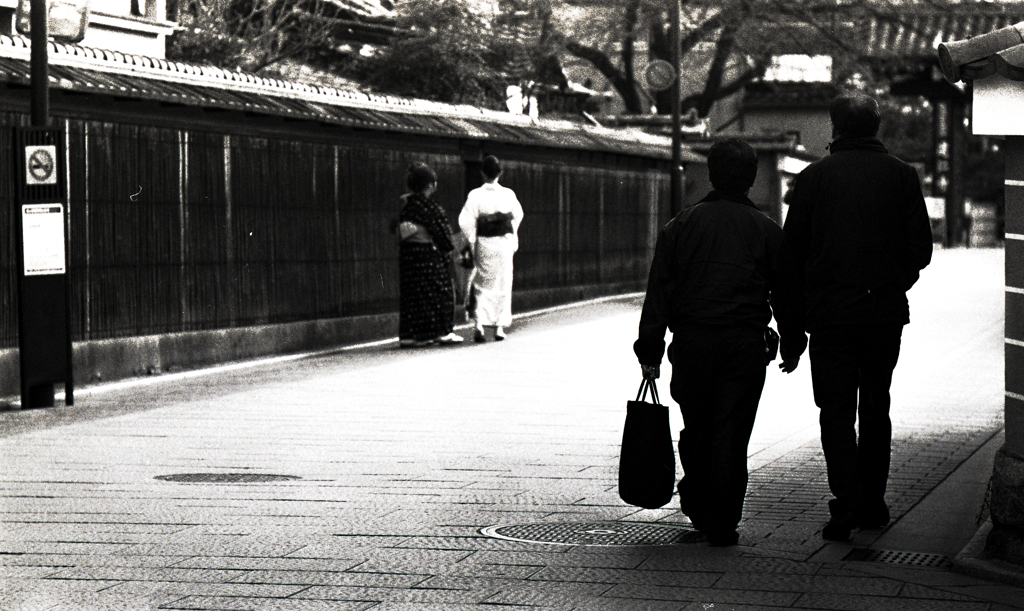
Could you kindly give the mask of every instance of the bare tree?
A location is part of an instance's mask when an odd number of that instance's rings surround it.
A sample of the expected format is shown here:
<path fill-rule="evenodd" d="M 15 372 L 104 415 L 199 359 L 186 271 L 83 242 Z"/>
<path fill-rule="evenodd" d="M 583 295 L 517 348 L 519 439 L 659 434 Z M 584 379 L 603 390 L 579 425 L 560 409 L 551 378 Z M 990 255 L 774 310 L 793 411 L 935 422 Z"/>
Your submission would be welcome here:
<path fill-rule="evenodd" d="M 871 20 L 900 23 L 902 11 L 911 0 L 682 0 L 681 49 L 684 78 L 683 112 L 693 109 L 701 117 L 707 116 L 716 101 L 735 93 L 764 76 L 773 56 L 784 54 L 833 55 L 847 71 L 857 60 L 867 33 L 863 26 Z M 567 52 L 589 63 L 604 76 L 621 97 L 628 113 L 648 113 L 653 103 L 661 114 L 670 112 L 670 94 L 662 93 L 649 98 L 636 71 L 642 60 L 671 59 L 671 0 L 566 0 L 558 11 Z M 916 4 L 942 5 L 941 0 L 922 0 Z"/>
<path fill-rule="evenodd" d="M 182 0 L 168 9 L 176 12 L 176 18 L 183 29 L 172 39 L 168 52 L 169 57 L 177 60 L 212 64 L 256 73 L 288 59 L 301 59 L 330 40 L 337 25 L 337 6 L 327 0 Z"/>
<path fill-rule="evenodd" d="M 558 46 L 551 43 L 554 38 L 547 1 L 536 3 L 520 12 L 513 4 L 500 11 L 484 10 L 474 0 L 406 0 L 398 4 L 396 30 L 401 33 L 374 54 L 355 61 L 345 68 L 347 74 L 378 91 L 454 103 L 464 103 L 499 109 L 505 106 L 507 86 L 533 82 L 551 83 L 562 76 L 557 60 Z"/>

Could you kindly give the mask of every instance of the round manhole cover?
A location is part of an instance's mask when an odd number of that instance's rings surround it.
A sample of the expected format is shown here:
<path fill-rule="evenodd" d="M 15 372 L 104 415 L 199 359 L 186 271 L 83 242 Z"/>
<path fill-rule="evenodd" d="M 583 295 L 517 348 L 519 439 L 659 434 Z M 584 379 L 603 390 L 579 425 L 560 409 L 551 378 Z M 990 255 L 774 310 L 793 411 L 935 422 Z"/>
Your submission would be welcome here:
<path fill-rule="evenodd" d="M 494 526 L 481 529 L 481 533 L 487 536 L 515 541 L 567 545 L 612 546 L 637 546 L 668 545 L 697 542 L 704 539 L 698 532 L 685 527 L 662 524 L 619 522 L 591 522 L 589 523 L 558 523 Z"/>
<path fill-rule="evenodd" d="M 302 478 L 298 476 L 258 473 L 186 473 L 182 474 L 162 475 L 153 478 L 158 480 L 185 483 L 220 483 L 224 484 L 243 483 L 260 483 L 297 480 Z"/>

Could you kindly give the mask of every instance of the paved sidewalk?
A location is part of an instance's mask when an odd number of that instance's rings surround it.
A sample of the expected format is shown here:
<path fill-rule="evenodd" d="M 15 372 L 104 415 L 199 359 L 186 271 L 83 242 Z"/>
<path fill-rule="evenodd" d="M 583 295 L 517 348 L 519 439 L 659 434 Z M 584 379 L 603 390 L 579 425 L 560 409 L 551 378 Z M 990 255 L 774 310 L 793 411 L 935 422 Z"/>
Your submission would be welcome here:
<path fill-rule="evenodd" d="M 395 343 L 82 389 L 71 408 L 0 412 L 0 610 L 264 610 L 701 609 L 877 609 L 1000 610 L 1024 607 L 1024 589 L 954 573 L 947 565 L 983 524 L 985 488 L 1002 429 L 1003 260 L 1001 250 L 940 250 L 911 295 L 912 314 L 893 388 L 895 448 L 889 498 L 896 521 L 885 531 L 857 531 L 849 544 L 825 543 L 820 537 L 828 496 L 806 361 L 789 377 L 771 368 L 750 448 L 751 479 L 738 547 L 722 549 L 696 542 L 674 504 L 653 512 L 626 506 L 616 497 L 616 463 L 625 403 L 639 385 L 639 369 L 631 352 L 641 299 L 630 297 L 519 317 L 506 342 L 401 350 Z M 200 480 L 206 473 L 248 482 L 175 482 L 173 475 Z M 606 544 L 656 541 L 660 535 L 676 541 L 670 545 Z"/>

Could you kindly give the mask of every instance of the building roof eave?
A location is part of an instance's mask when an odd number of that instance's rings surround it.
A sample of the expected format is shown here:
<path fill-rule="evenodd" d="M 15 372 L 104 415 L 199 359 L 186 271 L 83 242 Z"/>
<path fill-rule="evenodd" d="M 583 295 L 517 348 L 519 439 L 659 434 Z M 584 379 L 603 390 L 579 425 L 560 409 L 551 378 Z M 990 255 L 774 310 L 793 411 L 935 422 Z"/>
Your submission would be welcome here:
<path fill-rule="evenodd" d="M 50 41 L 50 85 L 53 89 L 185 105 L 200 108 L 215 108 L 373 130 L 460 139 L 467 138 L 555 149 L 572 149 L 661 160 L 671 159 L 671 139 L 633 129 L 614 129 L 565 121 L 539 119 L 473 107 L 369 93 L 276 79 L 209 66 L 192 65 Z M 23 37 L 0 36 L 0 82 L 29 85 L 30 43 Z M 686 149 L 683 162 L 702 162 L 703 157 Z"/>

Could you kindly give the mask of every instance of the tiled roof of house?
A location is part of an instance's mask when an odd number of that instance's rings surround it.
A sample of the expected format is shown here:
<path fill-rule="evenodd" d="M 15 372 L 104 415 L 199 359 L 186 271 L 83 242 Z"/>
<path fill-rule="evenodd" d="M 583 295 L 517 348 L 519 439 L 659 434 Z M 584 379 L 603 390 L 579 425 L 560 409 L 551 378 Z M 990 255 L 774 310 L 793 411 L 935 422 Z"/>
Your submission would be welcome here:
<path fill-rule="evenodd" d="M 364 93 L 355 89 L 336 88 L 274 79 L 207 66 L 185 64 L 50 41 L 49 46 L 49 81 L 52 89 L 173 103 L 201 108 L 219 108 L 380 131 L 409 133 L 448 138 L 470 138 L 521 145 L 615 153 L 666 160 L 671 156 L 671 139 L 634 130 L 611 129 L 566 121 L 532 120 L 526 116 L 468 106 Z M 29 85 L 30 42 L 23 36 L 0 36 L 0 83 Z M 684 161 L 703 161 L 703 157 L 684 150 Z"/>
<path fill-rule="evenodd" d="M 831 54 L 839 45 L 866 58 L 881 60 L 899 60 L 933 58 L 938 43 L 967 38 L 1024 21 L 1024 3 L 993 3 L 955 4 L 928 3 L 924 4 L 909 4 L 897 11 L 895 4 L 887 4 L 888 12 L 866 15 L 848 14 L 837 11 L 830 20 L 824 19 L 815 24 L 780 21 L 774 18 L 760 25 L 751 35 L 756 36 L 761 45 L 769 44 L 774 54 Z"/>
<path fill-rule="evenodd" d="M 995 74 L 999 74 L 1009 79 L 1019 81 L 1024 80 L 1024 21 L 986 33 L 965 40 L 953 41 L 939 45 L 938 52 L 941 66 L 946 79 L 952 82 L 980 79 Z"/>
<path fill-rule="evenodd" d="M 972 8 L 954 12 L 947 11 L 908 15 L 896 23 L 873 18 L 866 29 L 866 54 L 870 57 L 933 57 L 938 43 L 967 38 L 1007 26 L 1024 19 L 1024 7 L 1011 6 L 999 11 L 988 12 Z"/>

